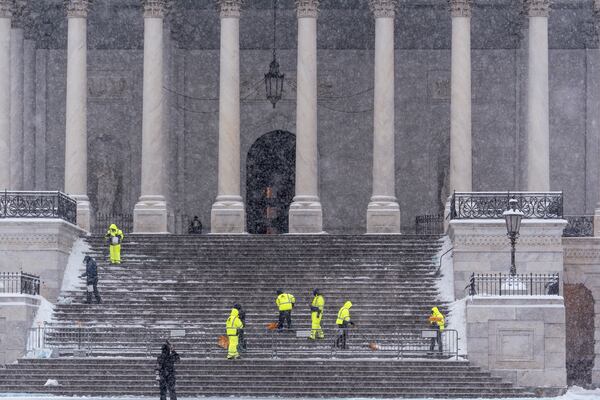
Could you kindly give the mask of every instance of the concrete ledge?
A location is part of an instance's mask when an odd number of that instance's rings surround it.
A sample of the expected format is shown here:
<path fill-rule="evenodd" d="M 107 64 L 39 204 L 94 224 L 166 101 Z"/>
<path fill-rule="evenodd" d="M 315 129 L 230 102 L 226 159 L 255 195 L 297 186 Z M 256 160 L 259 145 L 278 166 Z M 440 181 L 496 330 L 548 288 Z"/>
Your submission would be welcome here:
<path fill-rule="evenodd" d="M 12 363 L 25 354 L 27 342 L 28 333 L 40 304 L 40 298 L 37 296 L 14 294 L 0 294 L 0 365 Z"/>

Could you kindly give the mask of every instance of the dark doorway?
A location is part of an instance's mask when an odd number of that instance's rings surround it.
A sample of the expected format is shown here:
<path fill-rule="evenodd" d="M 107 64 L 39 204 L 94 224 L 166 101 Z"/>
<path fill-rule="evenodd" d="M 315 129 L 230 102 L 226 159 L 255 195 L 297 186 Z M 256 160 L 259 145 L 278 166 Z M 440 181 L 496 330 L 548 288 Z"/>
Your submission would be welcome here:
<path fill-rule="evenodd" d="M 295 135 L 285 131 L 274 131 L 261 136 L 250 148 L 247 158 L 246 198 L 247 204 L 247 232 L 254 234 L 275 234 L 288 232 L 288 212 L 295 193 Z"/>

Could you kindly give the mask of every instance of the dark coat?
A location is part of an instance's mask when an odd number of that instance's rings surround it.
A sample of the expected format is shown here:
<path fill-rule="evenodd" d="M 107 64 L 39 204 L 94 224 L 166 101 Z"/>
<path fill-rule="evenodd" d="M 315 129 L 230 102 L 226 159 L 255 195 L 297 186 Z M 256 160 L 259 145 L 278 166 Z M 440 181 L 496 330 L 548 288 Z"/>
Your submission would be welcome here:
<path fill-rule="evenodd" d="M 161 355 L 157 357 L 157 371 L 161 378 L 175 378 L 176 371 L 175 368 L 175 363 L 180 362 L 180 357 L 176 351 L 171 351 L 168 346 L 163 346 Z"/>
<path fill-rule="evenodd" d="M 97 269 L 97 265 L 94 259 L 92 258 L 91 258 L 87 261 L 86 266 L 86 272 L 80 276 L 82 277 L 86 277 L 87 284 L 93 284 L 98 278 Z"/>

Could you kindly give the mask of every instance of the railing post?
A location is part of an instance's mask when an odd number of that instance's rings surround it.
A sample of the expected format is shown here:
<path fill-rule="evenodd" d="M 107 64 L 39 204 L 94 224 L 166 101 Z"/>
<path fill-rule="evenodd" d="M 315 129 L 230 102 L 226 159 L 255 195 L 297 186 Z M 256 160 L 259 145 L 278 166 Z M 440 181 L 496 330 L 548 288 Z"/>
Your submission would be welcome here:
<path fill-rule="evenodd" d="M 499 296 L 502 296 L 502 273 L 499 273 Z"/>

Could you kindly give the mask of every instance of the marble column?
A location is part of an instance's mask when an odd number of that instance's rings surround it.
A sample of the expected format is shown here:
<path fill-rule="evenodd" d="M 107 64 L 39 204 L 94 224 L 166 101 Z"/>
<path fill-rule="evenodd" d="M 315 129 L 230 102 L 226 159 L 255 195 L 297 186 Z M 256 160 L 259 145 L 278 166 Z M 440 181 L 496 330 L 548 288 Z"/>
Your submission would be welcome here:
<path fill-rule="evenodd" d="M 374 112 L 373 171 L 372 195 L 367 210 L 367 233 L 400 233 L 400 210 L 395 191 L 395 118 L 394 83 L 395 79 L 394 44 L 394 33 L 395 11 L 397 4 L 397 0 L 370 0 L 370 6 L 375 18 Z"/>
<path fill-rule="evenodd" d="M 0 0 L 0 190 L 6 189 L 10 189 L 10 107 L 11 103 L 10 94 L 11 82 L 10 75 L 11 65 L 10 61 L 11 39 L 12 0 Z"/>
<path fill-rule="evenodd" d="M 597 189 L 599 190 L 598 197 L 598 201 L 595 208 L 594 215 L 594 220 L 593 224 L 594 228 L 594 237 L 600 237 L 600 181 Z M 599 43 L 600 41 L 600 0 L 594 0 L 593 6 L 593 10 L 596 35 Z M 593 373 L 593 377 L 592 382 L 596 384 L 600 384 L 600 362 L 597 362 L 593 365 L 598 366 Z M 600 47 L 598 50 L 600 56 Z"/>
<path fill-rule="evenodd" d="M 452 22 L 451 63 L 451 119 L 450 142 L 450 195 L 455 191 L 472 191 L 472 138 L 471 129 L 472 125 L 471 112 L 471 102 L 472 98 L 471 89 L 471 0 L 450 0 Z"/>
<path fill-rule="evenodd" d="M 15 190 L 23 190 L 23 92 L 24 70 L 23 66 L 24 46 L 24 33 L 22 21 L 24 9 L 24 4 L 18 1 L 14 2 L 12 25 L 10 39 L 10 75 L 11 79 L 10 92 L 10 189 Z"/>
<path fill-rule="evenodd" d="M 217 197 L 212 207 L 211 214 L 211 233 L 244 233 L 246 229 L 244 204 L 240 192 L 240 87 L 239 54 L 239 25 L 241 0 L 218 0 L 221 27 L 220 44 L 219 116 L 218 179 L 218 188 Z"/>
<path fill-rule="evenodd" d="M 24 42 L 24 90 L 23 129 L 23 190 L 34 190 L 35 184 L 35 159 L 36 145 L 35 124 L 36 120 L 35 105 L 35 89 L 36 45 L 35 41 L 27 38 L 29 36 L 26 32 L 26 39 Z"/>
<path fill-rule="evenodd" d="M 166 233 L 168 229 L 167 221 L 168 211 L 165 194 L 168 163 L 167 162 L 167 142 L 163 124 L 164 114 L 163 68 L 164 60 L 163 26 L 165 14 L 170 3 L 165 0 L 144 0 L 144 49 L 142 139 L 141 195 L 134 209 L 134 233 Z"/>
<path fill-rule="evenodd" d="M 317 19 L 319 0 L 296 0 L 298 28 L 297 85 L 296 136 L 296 160 L 295 183 L 295 196 L 289 210 L 289 233 L 323 233 L 322 209 L 319 197 L 319 185 L 317 131 Z"/>
<path fill-rule="evenodd" d="M 66 114 L 65 163 L 65 192 L 77 200 L 77 225 L 90 232 L 91 207 L 87 193 L 87 88 L 87 14 L 92 0 L 70 0 L 65 3 L 67 12 L 68 23 L 67 50 Z"/>
<path fill-rule="evenodd" d="M 549 151 L 549 98 L 548 75 L 548 18 L 550 7 L 550 0 L 526 0 L 526 6 L 529 22 L 528 73 L 528 82 L 527 147 L 527 191 L 550 191 Z"/>

